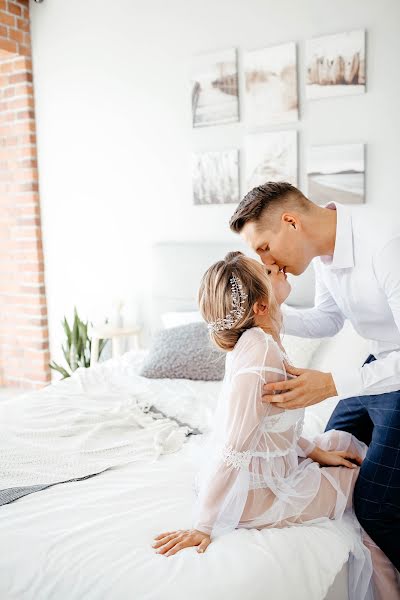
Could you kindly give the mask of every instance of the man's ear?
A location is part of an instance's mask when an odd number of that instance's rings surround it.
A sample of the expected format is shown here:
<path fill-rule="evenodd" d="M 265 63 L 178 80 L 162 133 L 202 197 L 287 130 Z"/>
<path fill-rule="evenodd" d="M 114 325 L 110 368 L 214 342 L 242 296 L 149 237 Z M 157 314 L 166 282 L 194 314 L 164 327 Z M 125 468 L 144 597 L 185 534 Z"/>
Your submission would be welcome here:
<path fill-rule="evenodd" d="M 268 313 L 268 306 L 262 301 L 256 301 L 253 306 L 253 310 L 256 315 L 264 315 Z"/>
<path fill-rule="evenodd" d="M 295 215 L 288 213 L 283 213 L 282 216 L 282 221 L 295 229 L 299 228 L 300 223 L 298 219 Z"/>

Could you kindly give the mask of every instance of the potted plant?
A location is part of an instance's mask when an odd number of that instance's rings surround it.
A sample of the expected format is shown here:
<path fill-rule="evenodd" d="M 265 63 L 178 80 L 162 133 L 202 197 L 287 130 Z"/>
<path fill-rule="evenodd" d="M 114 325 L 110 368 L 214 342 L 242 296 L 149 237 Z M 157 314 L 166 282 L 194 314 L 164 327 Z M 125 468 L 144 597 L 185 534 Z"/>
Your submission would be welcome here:
<path fill-rule="evenodd" d="M 57 364 L 54 360 L 49 363 L 50 368 L 54 369 L 62 375 L 62 379 L 70 377 L 75 370 L 80 367 L 86 368 L 90 366 L 91 350 L 91 338 L 88 334 L 88 321 L 85 323 L 79 318 L 76 307 L 74 307 L 74 319 L 71 327 L 65 316 L 62 323 L 66 336 L 66 340 L 62 347 L 63 353 L 69 369 Z M 100 340 L 99 347 L 99 358 L 105 345 L 107 340 Z M 90 323 L 91 327 L 94 324 Z"/>

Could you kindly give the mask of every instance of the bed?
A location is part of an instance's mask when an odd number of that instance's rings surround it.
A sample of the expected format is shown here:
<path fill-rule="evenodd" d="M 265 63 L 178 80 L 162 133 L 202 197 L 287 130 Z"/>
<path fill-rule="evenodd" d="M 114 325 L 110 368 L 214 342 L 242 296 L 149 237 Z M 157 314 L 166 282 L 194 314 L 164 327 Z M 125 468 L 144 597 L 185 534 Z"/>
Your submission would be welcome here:
<path fill-rule="evenodd" d="M 149 384 L 154 398 L 160 398 L 159 409 L 173 412 L 174 401 L 182 392 L 185 398 L 183 420 L 195 417 L 205 431 L 204 435 L 187 435 L 180 450 L 159 456 L 156 461 L 144 460 L 117 464 L 94 477 L 53 486 L 0 507 L 0 599 L 5 600 L 97 600 L 108 598 L 115 600 L 204 599 L 286 600 L 293 597 L 299 600 L 346 600 L 348 558 L 354 542 L 354 525 L 349 517 L 339 522 L 326 521 L 308 526 L 263 530 L 237 530 L 214 541 L 204 554 L 198 554 L 192 547 L 170 557 L 157 555 L 151 547 L 154 536 L 163 531 L 190 527 L 196 452 L 200 451 L 217 399 L 220 382 L 194 382 L 183 380 L 155 380 Z M 193 287 L 208 264 L 233 246 L 228 244 L 187 244 L 182 255 L 182 244 L 162 244 L 154 249 L 155 301 L 153 328 L 159 327 L 162 310 L 178 311 L 194 309 Z M 52 384 L 36 395 L 25 394 L 12 400 L 14 409 L 24 410 L 27 401 L 39 404 L 46 392 L 56 403 L 58 397 L 90 392 L 110 387 L 110 411 L 119 381 L 127 392 L 135 390 L 137 374 L 148 350 L 132 350 L 121 357 L 100 363 L 65 381 Z M 331 359 L 338 357 L 338 348 L 355 347 L 355 360 L 366 351 L 362 342 L 356 339 L 354 332 L 348 329 L 322 347 L 314 361 L 321 369 Z M 337 398 L 306 412 L 305 435 L 321 432 Z M 185 256 L 184 276 L 163 277 L 173 256 Z M 302 305 L 309 301 L 310 273 L 302 292 L 301 283 L 293 296 Z"/>

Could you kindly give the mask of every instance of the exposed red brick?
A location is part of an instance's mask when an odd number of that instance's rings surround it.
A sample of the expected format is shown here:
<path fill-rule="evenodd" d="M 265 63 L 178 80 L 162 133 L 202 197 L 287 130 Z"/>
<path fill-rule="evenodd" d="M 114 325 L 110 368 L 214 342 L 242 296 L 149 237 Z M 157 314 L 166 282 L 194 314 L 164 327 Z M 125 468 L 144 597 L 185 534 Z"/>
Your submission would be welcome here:
<path fill-rule="evenodd" d="M 19 4 L 8 1 L 7 5 L 8 11 L 9 12 L 15 15 L 21 16 L 22 12 L 22 8 Z"/>
<path fill-rule="evenodd" d="M 11 110 L 28 107 L 30 108 L 34 108 L 34 101 L 32 97 L 31 96 L 28 96 L 24 97 L 11 99 L 7 101 L 7 108 Z"/>
<path fill-rule="evenodd" d="M 9 28 L 9 32 L 8 34 L 10 39 L 14 40 L 18 43 L 23 43 L 25 38 L 24 36 L 26 35 L 24 32 L 17 29 L 15 29 Z"/>
<path fill-rule="evenodd" d="M 25 31 L 29 31 L 29 22 L 27 19 L 21 18 L 22 19 L 17 19 L 17 25 L 18 29 L 25 32 Z"/>
<path fill-rule="evenodd" d="M 7 52 L 16 53 L 18 47 L 16 42 L 12 40 L 6 39 L 2 39 L 0 40 L 1 44 L 1 48 Z M 2 21 L 4 24 L 4 21 L 2 17 Z"/>
<path fill-rule="evenodd" d="M 19 57 L 12 62 L 14 72 L 18 72 L 22 70 L 29 71 L 33 70 L 32 69 L 32 61 L 29 57 L 21 56 L 23 57 Z"/>
<path fill-rule="evenodd" d="M 16 20 L 15 16 L 4 11 L 2 11 L 1 16 L 1 21 L 3 25 L 6 25 L 10 27 L 15 27 L 16 25 Z"/>
<path fill-rule="evenodd" d="M 14 386 L 23 389 L 36 389 L 51 382 L 47 313 L 41 228 L 36 149 L 35 120 L 33 92 L 28 0 L 0 0 L 0 385 Z"/>

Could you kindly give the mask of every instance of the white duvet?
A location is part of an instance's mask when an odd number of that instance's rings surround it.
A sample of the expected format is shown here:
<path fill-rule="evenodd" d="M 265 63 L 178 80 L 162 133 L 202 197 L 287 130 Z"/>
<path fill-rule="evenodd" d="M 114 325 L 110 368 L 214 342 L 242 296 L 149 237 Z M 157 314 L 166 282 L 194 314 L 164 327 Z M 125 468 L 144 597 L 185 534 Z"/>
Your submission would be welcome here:
<path fill-rule="evenodd" d="M 281 529 L 239 530 L 215 540 L 204 554 L 198 554 L 193 547 L 169 557 L 156 554 L 151 546 L 154 536 L 163 531 L 191 527 L 194 494 L 193 481 L 196 465 L 194 458 L 202 441 L 201 436 L 189 436 L 178 451 L 160 455 L 154 463 L 152 451 L 132 462 L 113 467 L 90 479 L 58 485 L 30 495 L 0 508 L 0 600 L 98 600 L 221 599 L 322 600 L 353 547 L 354 538 L 352 522 L 347 520 Z M 137 390 L 135 353 L 128 353 L 121 358 L 103 363 L 43 390 L 41 394 L 50 394 L 56 403 L 58 394 L 66 401 L 68 395 L 87 394 L 92 398 L 101 391 L 101 409 L 107 413 L 107 389 L 110 403 L 115 403 L 118 390 L 133 393 Z M 210 426 L 219 383 L 159 380 L 148 382 L 147 393 L 156 397 L 158 408 L 205 430 Z M 320 431 L 321 423 L 310 414 L 307 425 L 310 433 Z M 29 395 L 12 400 L 15 407 L 26 405 Z"/>

